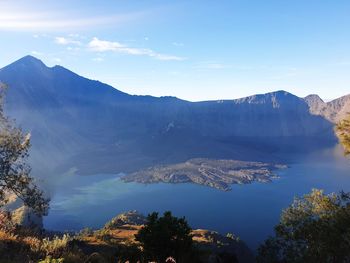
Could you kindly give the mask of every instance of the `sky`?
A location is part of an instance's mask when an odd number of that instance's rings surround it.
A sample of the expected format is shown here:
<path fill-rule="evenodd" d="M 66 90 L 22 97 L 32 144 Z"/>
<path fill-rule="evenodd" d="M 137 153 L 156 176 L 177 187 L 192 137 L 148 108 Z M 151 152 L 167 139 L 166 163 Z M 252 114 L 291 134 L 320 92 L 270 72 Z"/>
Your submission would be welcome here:
<path fill-rule="evenodd" d="M 32 55 L 40 59 L 49 66 L 61 65 L 85 77 L 102 81 L 130 94 L 162 96 L 173 96 L 192 101 L 223 99 L 231 99 L 279 90 L 286 90 L 301 97 L 311 94 L 318 94 L 325 100 L 330 100 L 350 93 L 350 0 L 278 0 L 180 1 L 154 0 L 122 1 L 62 0 L 58 1 L 44 0 L 0 0 L 0 68 L 26 55 Z"/>

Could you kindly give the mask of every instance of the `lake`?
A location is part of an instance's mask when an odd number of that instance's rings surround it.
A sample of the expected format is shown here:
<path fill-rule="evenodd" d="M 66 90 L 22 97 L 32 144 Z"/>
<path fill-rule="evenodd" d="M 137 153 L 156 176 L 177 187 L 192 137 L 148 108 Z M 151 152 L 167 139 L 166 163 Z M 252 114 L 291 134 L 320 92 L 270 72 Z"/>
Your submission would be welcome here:
<path fill-rule="evenodd" d="M 100 228 L 113 217 L 122 212 L 136 210 L 144 214 L 156 211 L 162 212 L 168 210 L 172 211 L 176 216 L 185 216 L 192 227 L 210 229 L 225 234 L 229 232 L 239 236 L 254 250 L 269 234 L 273 233 L 273 226 L 278 222 L 281 210 L 289 205 L 295 196 L 299 196 L 310 192 L 312 188 L 324 188 L 326 193 L 343 191 L 350 191 L 350 160 L 343 157 L 340 147 L 336 147 L 306 155 L 294 157 L 288 168 L 277 172 L 280 178 L 276 179 L 271 183 L 254 183 L 246 185 L 233 185 L 232 191 L 226 192 L 203 186 L 192 184 L 159 184 L 145 185 L 134 183 L 125 183 L 120 180 L 120 175 L 68 176 L 52 197 L 50 214 L 44 220 L 45 228 L 53 230 L 79 230 L 85 227 Z"/>

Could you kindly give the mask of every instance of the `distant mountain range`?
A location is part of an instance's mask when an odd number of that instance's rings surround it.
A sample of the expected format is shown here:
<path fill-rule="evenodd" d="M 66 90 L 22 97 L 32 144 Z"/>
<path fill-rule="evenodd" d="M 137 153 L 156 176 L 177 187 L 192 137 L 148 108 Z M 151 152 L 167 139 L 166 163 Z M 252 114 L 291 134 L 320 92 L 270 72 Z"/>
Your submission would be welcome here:
<path fill-rule="evenodd" d="M 283 161 L 284 152 L 291 154 L 333 145 L 336 141 L 333 131 L 334 122 L 340 120 L 350 109 L 350 95 L 325 103 L 316 95 L 310 95 L 303 99 L 285 91 L 279 91 L 233 100 L 190 102 L 173 97 L 132 96 L 100 82 L 82 77 L 60 66 L 48 67 L 41 61 L 29 55 L 1 69 L 0 70 L 0 81 L 7 84 L 9 88 L 6 100 L 6 110 L 24 129 L 32 134 L 32 143 L 31 160 L 35 173 L 41 176 L 58 175 L 68 171 L 75 171 L 80 174 L 132 172 L 142 168 L 159 164 L 168 164 L 185 161 L 192 158 L 224 158 L 252 161 Z"/>

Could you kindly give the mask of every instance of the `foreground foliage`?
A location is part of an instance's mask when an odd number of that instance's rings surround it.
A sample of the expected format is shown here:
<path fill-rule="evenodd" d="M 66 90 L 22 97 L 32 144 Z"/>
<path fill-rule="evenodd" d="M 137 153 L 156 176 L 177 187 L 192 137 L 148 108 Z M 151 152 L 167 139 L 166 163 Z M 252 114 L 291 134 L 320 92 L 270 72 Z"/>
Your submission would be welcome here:
<path fill-rule="evenodd" d="M 336 132 L 339 138 L 341 143 L 343 146 L 345 150 L 345 154 L 348 155 L 350 154 L 350 115 L 348 115 L 348 117 L 337 124 L 336 128 Z"/>
<path fill-rule="evenodd" d="M 43 215 L 47 213 L 48 207 L 48 201 L 44 196 L 43 192 L 34 184 L 34 180 L 30 175 L 30 167 L 26 161 L 30 144 L 30 136 L 22 133 L 21 129 L 14 126 L 13 122 L 4 115 L 3 108 L 3 102 L 5 87 L 0 82 L 0 207 L 5 205 L 8 201 L 8 196 L 14 194 L 23 201 L 25 205 L 31 208 L 39 215 Z"/>
<path fill-rule="evenodd" d="M 0 224 L 0 261 L 9 263 L 20 262 L 26 263 L 33 262 L 60 262 L 89 263 L 95 262 L 106 263 L 111 262 L 115 263 L 136 262 L 144 263 L 149 262 L 165 262 L 166 257 L 168 262 L 219 263 L 253 262 L 253 255 L 245 244 L 232 234 L 223 236 L 215 232 L 201 229 L 188 231 L 189 227 L 184 219 L 174 217 L 169 213 L 162 217 L 152 221 L 132 211 L 115 217 L 100 230 L 85 229 L 78 233 L 71 233 L 67 234 L 42 231 L 34 232 L 32 228 L 24 227 L 12 223 L 10 213 L 5 214 L 2 222 L 6 222 L 6 227 Z M 142 243 L 136 240 L 135 236 L 139 236 L 141 240 L 147 229 L 147 241 Z M 183 225 L 181 233 L 175 229 L 179 223 Z M 162 219 L 162 224 L 153 223 Z M 150 222 L 155 224 L 150 228 Z M 161 230 L 158 226 L 165 227 Z"/>
<path fill-rule="evenodd" d="M 139 241 L 143 249 L 143 252 L 145 259 L 150 261 L 165 262 L 166 259 L 171 256 L 175 258 L 176 262 L 190 262 L 193 256 L 193 243 L 191 234 L 191 230 L 185 218 L 175 218 L 168 210 L 162 217 L 158 217 L 158 213 L 153 213 L 148 216 L 146 225 L 142 228 L 136 236 L 136 240 Z"/>
<path fill-rule="evenodd" d="M 296 198 L 290 207 L 283 211 L 281 217 L 280 222 L 275 228 L 275 236 L 268 239 L 259 249 L 258 262 L 346 262 L 350 262 L 350 194 L 345 193 L 325 195 L 322 190 L 313 189 L 311 193 L 306 195 L 302 198 Z"/>

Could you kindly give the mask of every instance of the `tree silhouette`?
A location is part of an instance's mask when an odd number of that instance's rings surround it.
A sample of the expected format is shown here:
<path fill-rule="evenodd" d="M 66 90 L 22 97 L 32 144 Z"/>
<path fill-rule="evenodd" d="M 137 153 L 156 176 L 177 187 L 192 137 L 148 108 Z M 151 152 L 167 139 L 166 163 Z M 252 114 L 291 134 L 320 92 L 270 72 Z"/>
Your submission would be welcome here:
<path fill-rule="evenodd" d="M 155 212 L 147 216 L 147 223 L 135 236 L 137 241 L 141 243 L 145 260 L 160 262 L 165 262 L 166 258 L 173 257 L 178 262 L 193 262 L 191 259 L 193 255 L 193 243 L 191 234 L 191 229 L 184 218 L 177 218 L 172 216 L 171 212 L 165 212 L 163 217 L 158 217 L 158 213 Z"/>

